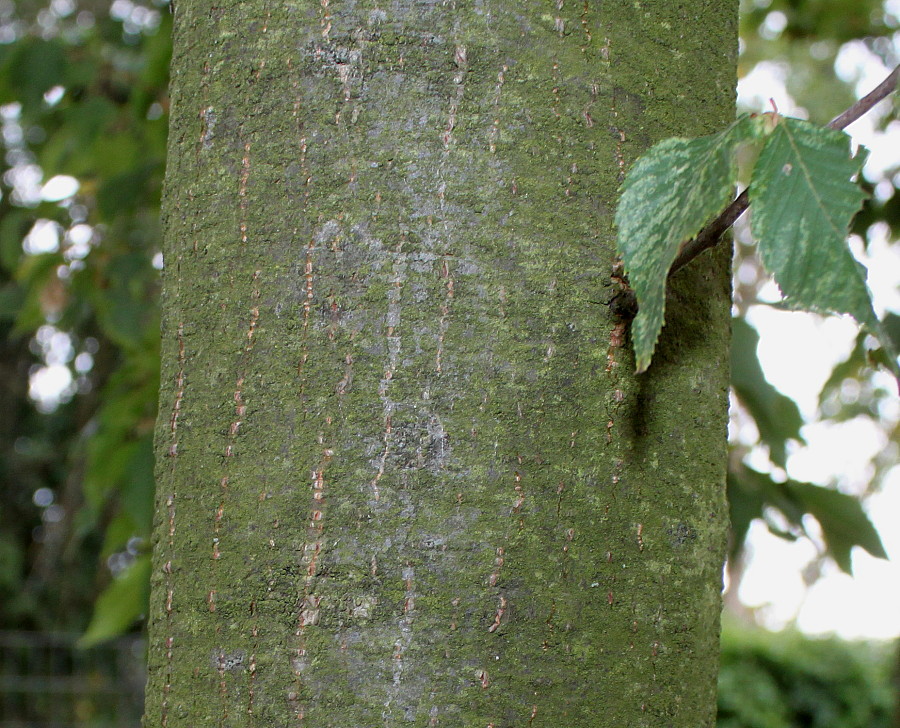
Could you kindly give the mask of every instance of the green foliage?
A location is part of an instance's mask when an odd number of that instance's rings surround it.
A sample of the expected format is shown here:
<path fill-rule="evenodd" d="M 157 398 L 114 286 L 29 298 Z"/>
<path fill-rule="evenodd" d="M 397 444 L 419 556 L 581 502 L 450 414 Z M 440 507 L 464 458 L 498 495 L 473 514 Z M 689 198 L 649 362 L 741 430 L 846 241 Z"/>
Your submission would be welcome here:
<path fill-rule="evenodd" d="M 791 102 L 808 113 L 809 118 L 823 123 L 847 108 L 872 85 L 858 85 L 860 78 L 844 63 L 840 79 L 835 72 L 835 61 L 844 50 L 854 61 L 866 55 L 867 75 L 880 60 L 887 72 L 897 61 L 894 43 L 898 18 L 897 9 L 879 0 L 764 0 L 742 1 L 741 26 L 742 49 L 738 70 L 742 77 L 757 71 L 771 79 L 772 88 L 741 99 L 749 112 L 768 105 L 768 96 L 780 96 L 779 87 L 783 83 Z M 850 352 L 837 365 L 822 389 L 818 412 L 806 412 L 806 421 L 844 422 L 851 420 L 867 423 L 888 445 L 873 457 L 867 468 L 872 474 L 869 483 L 854 483 L 855 490 L 864 487 L 866 494 L 876 492 L 887 473 L 897 463 L 898 421 L 891 416 L 897 389 L 877 368 L 893 366 L 886 349 L 899 350 L 897 336 L 891 331 L 896 315 L 888 312 L 883 321 L 881 337 L 890 339 L 892 346 L 873 350 L 873 340 L 864 329 Z M 884 235 L 893 243 L 900 237 L 900 176 L 896 167 L 884 169 L 880 158 L 858 180 L 868 196 L 852 223 L 851 232 L 863 246 Z M 765 441 L 767 421 L 759 419 L 759 412 L 738 388 L 739 367 L 754 367 L 746 358 L 756 359 L 755 344 L 743 346 L 737 323 L 732 355 L 734 384 L 738 400 L 737 421 L 744 422 L 747 415 L 754 420 L 768 449 L 771 468 L 775 480 L 785 480 L 784 464 L 778 461 L 778 442 Z M 756 303 L 757 287 L 764 277 L 748 273 L 758 267 L 747 256 L 751 250 L 745 227 L 735 231 L 738 239 L 736 269 L 743 273 L 736 278 L 736 314 L 744 329 L 753 330 L 742 316 Z M 729 497 L 740 498 L 742 485 L 751 485 L 741 474 L 742 460 L 752 449 L 755 463 L 761 454 L 755 447 L 736 441 L 733 446 Z M 879 131 L 896 121 L 896 95 L 893 115 L 883 103 L 866 116 Z M 780 510 L 778 504 L 762 498 L 762 510 Z M 788 454 L 802 444 L 790 437 L 785 442 Z M 772 389 L 788 408 L 790 399 Z M 793 537 L 802 537 L 802 532 L 793 528 Z M 746 441 L 746 429 L 738 439 Z M 744 537 L 736 532 L 736 541 Z"/>
<path fill-rule="evenodd" d="M 773 463 L 783 468 L 786 464 L 786 446 L 789 441 L 804 442 L 799 429 L 803 426 L 803 419 L 795 402 L 778 391 L 766 380 L 757 356 L 759 336 L 755 329 L 742 318 L 734 318 L 732 331 L 731 368 L 732 387 L 736 395 L 755 421 L 762 441 L 769 448 L 769 456 Z"/>
<path fill-rule="evenodd" d="M 826 313 L 830 312 L 849 313 L 861 323 L 878 325 L 866 284 L 866 270 L 853 258 L 846 243 L 850 223 L 865 197 L 860 187 L 850 179 L 860 173 L 866 156 L 862 153 L 851 159 L 849 139 L 845 133 L 784 117 L 775 127 L 759 155 L 751 176 L 750 191 L 752 203 L 751 229 L 764 265 L 772 273 L 791 307 Z"/>
<path fill-rule="evenodd" d="M 825 415 L 835 421 L 844 421 L 859 417 L 865 417 L 877 420 L 881 420 L 881 408 L 884 403 L 895 396 L 893 392 L 889 392 L 873 383 L 872 378 L 873 371 L 878 365 L 885 366 L 884 350 L 871 351 L 867 348 L 865 331 L 857 336 L 854 346 L 845 359 L 837 364 L 822 389 L 820 396 L 820 406 Z M 888 312 L 882 323 L 883 332 L 891 339 L 895 351 L 900 347 L 900 315 Z"/>
<path fill-rule="evenodd" d="M 851 551 L 853 546 L 860 546 L 875 557 L 888 558 L 878 534 L 863 510 L 858 499 L 831 488 L 789 480 L 780 483 L 768 475 L 743 465 L 731 469 L 728 476 L 728 494 L 734 540 L 732 547 L 732 558 L 736 556 L 753 519 L 759 518 L 765 520 L 771 532 L 789 540 L 807 533 L 803 520 L 806 514 L 813 516 L 819 523 L 828 553 L 843 571 L 852 573 Z M 790 526 L 786 532 L 773 522 L 768 507 L 777 509 Z"/>
<path fill-rule="evenodd" d="M 721 133 L 695 139 L 669 139 L 657 144 L 628 172 L 615 218 L 619 231 L 618 247 L 640 308 L 631 329 L 639 373 L 648 367 L 664 320 L 665 286 L 669 271 L 682 244 L 698 234 L 708 220 L 726 206 L 737 180 L 736 145 L 763 137 L 762 147 L 751 175 L 752 231 L 758 242 L 761 259 L 786 295 L 785 305 L 817 312 L 849 313 L 882 339 L 892 371 L 900 378 L 900 367 L 874 312 L 866 284 L 865 270 L 853 257 L 846 244 L 850 224 L 865 196 L 851 177 L 860 173 L 865 154 L 850 158 L 849 138 L 844 133 L 798 120 L 768 114 L 761 117 L 743 116 Z"/>
<path fill-rule="evenodd" d="M 9 47 L 0 67 L 0 76 L 3 80 L 0 84 L 0 104 L 15 102 L 21 103 L 24 108 L 38 108 L 42 102 L 44 94 L 65 79 L 67 68 L 65 49 L 57 38 L 48 40 L 32 37 Z"/>
<path fill-rule="evenodd" d="M 159 252 L 158 209 L 165 155 L 170 19 L 167 9 L 149 0 L 119 5 L 126 17 L 114 17 L 103 3 L 41 8 L 22 3 L 2 19 L 17 36 L 0 47 L 0 104 L 4 104 L 6 163 L 0 184 L 0 331 L 5 380 L 0 397 L 12 431 L 0 430 L 0 621 L 9 628 L 83 629 L 97 594 L 102 593 L 91 629 L 93 639 L 128 627 L 143 609 L 121 596 L 126 585 L 141 595 L 147 568 L 131 567 L 118 580 L 96 567 L 106 559 L 118 571 L 130 558 L 131 547 L 149 537 L 153 492 L 151 441 L 158 385 L 158 271 L 153 263 Z M 66 366 L 74 383 L 46 413 L 37 412 L 28 397 L 28 373 L 52 362 Z M 78 192 L 60 201 L 42 199 L 20 179 L 26 170 L 37 170 L 44 182 L 56 175 L 75 177 Z M 37 226 L 55 229 L 53 250 L 29 251 L 28 239 Z M 31 499 L 38 491 L 50 494 L 40 506 Z M 54 351 L 48 342 L 54 337 L 67 343 Z"/>
<path fill-rule="evenodd" d="M 852 573 L 851 553 L 853 546 L 860 546 L 876 557 L 888 558 L 877 532 L 865 513 L 858 499 L 823 486 L 776 478 L 739 462 L 731 462 L 728 475 L 728 497 L 732 530 L 730 558 L 738 558 L 751 523 L 755 519 L 762 519 L 773 534 L 791 540 L 808 535 L 803 516 L 812 516 L 819 523 L 826 553 L 847 573 Z M 733 319 L 732 364 L 732 384 L 735 394 L 757 425 L 762 443 L 768 447 L 770 460 L 782 470 L 786 467 L 786 453 L 788 442 L 802 443 L 801 427 L 804 422 L 795 403 L 772 386 L 765 378 L 757 356 L 758 333 L 741 317 Z M 779 512 L 789 527 L 786 531 L 772 519 L 772 510 Z"/>
<path fill-rule="evenodd" d="M 891 663 L 893 650 L 888 646 L 846 642 L 836 639 L 814 639 L 792 632 L 772 633 L 730 625 L 723 630 L 719 684 L 717 728 L 795 728 L 800 725 L 815 728 L 890 728 L 896 699 L 891 684 Z"/>
<path fill-rule="evenodd" d="M 618 245 L 640 307 L 632 329 L 638 372 L 644 371 L 649 365 L 664 318 L 666 278 L 682 242 L 695 236 L 712 216 L 722 210 L 730 200 L 737 170 L 734 154 L 735 146 L 755 136 L 758 122 L 746 115 L 720 133 L 696 139 L 668 139 L 656 145 L 634 165 L 626 177 L 616 215 L 619 232 Z"/>
<path fill-rule="evenodd" d="M 140 617 L 147 611 L 149 596 L 149 582 L 151 562 L 149 554 L 140 556 L 118 576 L 106 590 L 98 597 L 90 624 L 79 641 L 81 647 L 90 647 L 123 633 Z"/>
<path fill-rule="evenodd" d="M 781 34 L 785 41 L 797 43 L 808 40 L 819 41 L 826 40 L 837 43 L 841 43 L 888 31 L 890 27 L 880 0 L 773 0 L 769 2 L 756 2 L 748 5 L 744 20 L 747 30 L 761 24 L 769 13 L 777 11 L 785 15 L 785 26 Z"/>

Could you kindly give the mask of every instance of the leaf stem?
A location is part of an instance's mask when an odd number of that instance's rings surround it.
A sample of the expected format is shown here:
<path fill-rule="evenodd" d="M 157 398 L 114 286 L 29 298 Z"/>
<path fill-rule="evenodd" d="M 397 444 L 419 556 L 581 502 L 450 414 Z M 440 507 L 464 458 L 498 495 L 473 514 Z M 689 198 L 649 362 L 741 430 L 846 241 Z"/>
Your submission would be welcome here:
<path fill-rule="evenodd" d="M 718 217 L 701 230 L 696 237 L 686 242 L 681 248 L 669 271 L 670 276 L 682 268 L 707 249 L 714 247 L 728 228 L 732 226 L 749 206 L 749 191 L 745 189 Z M 866 113 L 880 101 L 897 89 L 900 72 L 899 64 L 876 88 L 828 123 L 827 127 L 834 129 L 843 129 Z"/>

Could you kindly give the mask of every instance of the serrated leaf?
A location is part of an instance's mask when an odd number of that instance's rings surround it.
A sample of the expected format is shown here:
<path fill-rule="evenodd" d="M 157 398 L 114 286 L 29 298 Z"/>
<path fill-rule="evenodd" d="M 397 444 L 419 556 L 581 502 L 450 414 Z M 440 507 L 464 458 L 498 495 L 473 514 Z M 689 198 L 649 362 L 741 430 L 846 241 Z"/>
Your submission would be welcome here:
<path fill-rule="evenodd" d="M 851 551 L 853 546 L 860 546 L 875 557 L 887 558 L 879 536 L 857 498 L 827 487 L 796 481 L 776 482 L 769 475 L 740 464 L 728 473 L 728 495 L 734 539 L 731 552 L 732 559 L 739 552 L 751 521 L 756 518 L 763 518 L 772 534 L 793 541 L 804 531 L 803 516 L 810 513 L 820 524 L 828 553 L 844 572 L 851 573 Z M 783 514 L 788 523 L 795 528 L 795 533 L 778 528 L 764 516 L 767 507 L 774 507 Z"/>
<path fill-rule="evenodd" d="M 657 144 L 638 160 L 626 177 L 616 215 L 618 231 L 618 249 L 623 259 L 630 283 L 636 294 L 639 310 L 631 327 L 639 373 L 648 367 L 664 320 L 666 278 L 681 244 L 695 236 L 710 218 L 721 211 L 731 201 L 737 174 L 737 168 L 733 152 L 736 145 L 755 136 L 761 127 L 757 119 L 744 115 L 721 133 L 694 139 L 670 138 Z"/>
<path fill-rule="evenodd" d="M 760 365 L 757 353 L 759 334 L 744 318 L 733 318 L 731 354 L 731 383 L 736 395 L 755 421 L 762 441 L 768 446 L 770 457 L 775 464 L 784 467 L 786 460 L 786 444 L 788 440 L 804 441 L 799 431 L 803 424 L 803 419 L 795 402 L 780 392 L 767 381 Z"/>
<path fill-rule="evenodd" d="M 751 213 L 751 231 L 758 244 L 760 257 L 766 269 L 773 274 L 789 306 L 824 313 L 848 313 L 872 330 L 887 349 L 892 350 L 890 339 L 883 331 L 874 311 L 866 282 L 866 270 L 851 254 L 846 241 L 852 219 L 863 203 L 866 195 L 852 177 L 859 174 L 865 160 L 865 152 L 850 157 L 850 138 L 842 132 L 791 118 L 782 118 L 767 139 L 753 170 L 750 187 Z M 900 376 L 894 356 L 893 371 Z"/>
<path fill-rule="evenodd" d="M 808 483 L 790 481 L 785 484 L 792 496 L 799 501 L 804 509 L 816 518 L 820 525 L 828 551 L 842 570 L 849 574 L 852 573 L 851 550 L 853 546 L 860 546 L 873 556 L 886 559 L 887 555 L 877 531 L 862 508 L 860 501 L 856 498 L 832 489 Z"/>
<path fill-rule="evenodd" d="M 865 324 L 874 317 L 862 267 L 852 256 L 845 242 L 850 223 L 865 198 L 863 191 L 851 178 L 861 171 L 865 156 L 850 157 L 849 137 L 842 132 L 817 126 L 797 119 L 783 118 L 768 138 L 753 170 L 750 188 L 752 211 L 751 229 L 764 264 L 774 276 L 786 298 L 796 305 L 823 312 L 849 313 Z"/>

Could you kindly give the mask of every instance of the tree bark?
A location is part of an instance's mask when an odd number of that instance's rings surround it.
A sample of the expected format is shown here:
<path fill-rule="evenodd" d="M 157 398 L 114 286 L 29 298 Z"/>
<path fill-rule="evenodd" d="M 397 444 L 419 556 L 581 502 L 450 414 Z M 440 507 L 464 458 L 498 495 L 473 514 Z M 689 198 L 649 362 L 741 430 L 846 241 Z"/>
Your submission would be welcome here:
<path fill-rule="evenodd" d="M 230 726 L 691 727 L 714 725 L 721 576 L 727 518 L 724 495 L 729 325 L 729 254 L 715 250 L 675 277 L 668 305 L 669 320 L 649 373 L 636 377 L 625 325 L 610 313 L 616 192 L 629 163 L 660 137 L 709 133 L 733 118 L 737 3 L 732 0 L 600 2 L 590 0 L 249 1 L 234 3 L 176 0 L 169 166 L 165 199 L 164 337 L 146 726 Z"/>

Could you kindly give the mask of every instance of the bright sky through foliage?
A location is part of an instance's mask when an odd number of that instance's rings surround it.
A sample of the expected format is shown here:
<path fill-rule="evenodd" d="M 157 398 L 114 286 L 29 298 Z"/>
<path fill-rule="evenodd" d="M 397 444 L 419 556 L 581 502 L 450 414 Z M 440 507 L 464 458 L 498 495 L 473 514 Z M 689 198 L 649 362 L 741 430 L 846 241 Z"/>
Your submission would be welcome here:
<path fill-rule="evenodd" d="M 842 573 L 831 562 L 825 565 L 820 579 L 807 588 L 803 575 L 816 555 L 812 544 L 804 540 L 791 543 L 770 534 L 762 523 L 754 523 L 750 532 L 750 562 L 738 593 L 744 605 L 759 608 L 764 625 L 778 629 L 794 620 L 801 630 L 813 633 L 836 633 L 843 637 L 887 639 L 900 637 L 900 530 L 895 526 L 900 509 L 900 464 L 889 473 L 880 492 L 866 499 L 866 510 L 879 531 L 890 561 L 876 559 L 857 548 L 853 554 L 854 578 Z M 759 357 L 769 382 L 796 401 L 807 420 L 816 415 L 819 393 L 835 364 L 845 357 L 859 331 L 850 317 L 825 319 L 808 314 L 779 311 L 767 306 L 753 306 L 747 317 L 760 333 Z M 842 423 L 826 422 L 804 426 L 803 434 L 809 444 L 790 453 L 787 465 L 788 476 L 797 480 L 824 483 L 836 481 L 843 491 L 861 495 L 871 478 L 870 459 L 891 445 L 871 421 L 858 418 Z M 886 309 L 900 311 L 900 255 L 885 237 L 885 230 L 870 233 L 868 255 L 860 256 L 869 269 L 869 283 L 879 315 Z M 784 87 L 785 67 L 774 63 L 760 63 L 739 84 L 739 103 L 746 109 L 770 111 L 772 98 L 781 113 L 805 118 L 806 114 L 788 95 Z M 871 117 L 864 117 L 846 129 L 856 141 L 872 151 L 864 173 L 873 181 L 900 163 L 900 121 L 889 125 L 887 133 L 878 133 Z M 849 43 L 839 55 L 835 70 L 844 81 L 858 78 L 857 95 L 865 94 L 890 72 L 861 44 Z M 900 418 L 900 403 L 893 398 L 880 414 L 891 423 Z M 777 288 L 762 291 L 762 300 L 778 300 Z M 889 100 L 873 111 L 873 116 L 890 112 Z M 888 388 L 895 390 L 889 374 L 883 372 Z M 857 255 L 863 246 L 854 246 Z"/>

